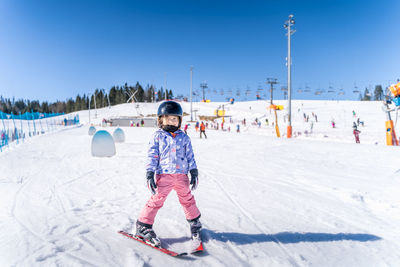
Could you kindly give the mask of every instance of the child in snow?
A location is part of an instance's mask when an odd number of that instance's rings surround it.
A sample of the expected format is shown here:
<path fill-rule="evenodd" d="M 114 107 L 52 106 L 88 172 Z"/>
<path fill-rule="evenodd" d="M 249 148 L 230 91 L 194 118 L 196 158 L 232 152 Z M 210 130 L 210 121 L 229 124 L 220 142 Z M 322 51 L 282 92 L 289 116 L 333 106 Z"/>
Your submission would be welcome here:
<path fill-rule="evenodd" d="M 357 126 L 355 122 L 353 122 L 353 135 L 354 133 L 356 143 L 360 143 L 359 134 L 361 133 L 357 128 Z"/>
<path fill-rule="evenodd" d="M 354 133 L 356 143 L 360 143 L 359 134 L 361 133 L 357 128 L 353 130 L 353 135 Z"/>
<path fill-rule="evenodd" d="M 196 205 L 195 199 L 190 190 L 195 190 L 198 184 L 198 172 L 194 156 L 190 139 L 180 128 L 182 121 L 183 112 L 179 103 L 172 101 L 164 101 L 159 107 L 157 112 L 159 129 L 154 134 L 149 143 L 149 147 L 146 168 L 147 172 L 146 174 L 148 187 L 152 195 L 141 212 L 139 218 L 136 223 L 136 236 L 155 246 L 160 246 L 160 241 L 152 228 L 157 212 L 163 205 L 169 193 L 174 189 L 177 193 L 180 202 L 183 208 L 187 221 L 189 222 L 192 235 L 192 239 L 199 239 L 202 225 L 199 220 L 200 216 L 200 212 Z M 190 182 L 191 188 L 189 187 L 188 172 L 190 172 Z"/>

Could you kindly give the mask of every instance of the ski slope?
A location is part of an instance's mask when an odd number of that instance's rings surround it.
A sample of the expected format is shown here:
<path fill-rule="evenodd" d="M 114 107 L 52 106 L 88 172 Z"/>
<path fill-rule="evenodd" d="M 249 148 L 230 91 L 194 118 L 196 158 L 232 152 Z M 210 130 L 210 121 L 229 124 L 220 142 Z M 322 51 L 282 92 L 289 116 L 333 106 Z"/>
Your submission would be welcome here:
<path fill-rule="evenodd" d="M 189 129 L 199 171 L 199 187 L 194 193 L 198 206 L 201 211 L 206 252 L 202 255 L 178 259 L 172 258 L 117 234 L 118 229 L 133 230 L 137 216 L 150 195 L 145 182 L 145 157 L 149 139 L 155 128 L 125 128 L 126 143 L 116 144 L 117 154 L 111 158 L 93 158 L 90 153 L 91 138 L 88 134 L 88 112 L 79 112 L 83 126 L 35 137 L 0 154 L 0 266 L 398 266 L 400 262 L 400 172 L 398 147 L 385 147 L 385 117 L 378 102 L 322 101 L 294 101 L 292 106 L 293 118 L 293 130 L 303 132 L 299 137 L 290 139 L 276 137 L 272 126 L 273 116 L 266 109 L 266 101 L 236 103 L 225 107 L 227 114 L 232 116 L 231 132 L 225 131 L 207 130 L 208 139 L 200 139 L 192 125 Z M 154 226 L 155 231 L 169 249 L 185 251 L 191 234 L 175 192 L 171 192 L 164 206 L 158 214 Z M 140 104 L 140 112 L 131 103 L 98 110 L 97 118 L 90 121 L 96 125 L 104 118 L 156 113 L 157 104 Z M 353 109 L 366 125 L 361 128 L 361 144 L 355 144 L 352 133 Z M 197 114 L 210 115 L 221 103 L 194 103 Z M 311 125 L 303 121 L 303 112 L 310 115 L 313 111 L 319 116 L 310 135 L 303 134 Z M 236 123 L 245 117 L 248 123 L 246 127 L 241 124 L 241 133 L 235 133 Z M 282 133 L 286 132 L 283 120 L 284 111 L 279 112 L 279 123 Z M 263 121 L 261 128 L 251 123 L 256 117 Z M 190 113 L 190 103 L 183 103 L 184 111 Z M 329 123 L 334 118 L 337 128 L 333 129 Z M 265 118 L 269 118 L 270 126 L 264 125 Z M 105 127 L 111 134 L 115 127 Z"/>

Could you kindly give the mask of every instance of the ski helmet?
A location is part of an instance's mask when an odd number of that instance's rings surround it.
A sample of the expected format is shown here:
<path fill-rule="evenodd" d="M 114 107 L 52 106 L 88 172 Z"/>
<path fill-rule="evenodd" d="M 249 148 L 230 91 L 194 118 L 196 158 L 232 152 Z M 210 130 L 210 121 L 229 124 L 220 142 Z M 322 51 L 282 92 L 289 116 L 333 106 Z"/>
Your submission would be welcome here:
<path fill-rule="evenodd" d="M 165 115 L 173 115 L 181 117 L 183 116 L 183 112 L 182 108 L 180 104 L 174 101 L 166 101 L 162 103 L 161 103 L 159 107 L 158 106 L 157 116 L 159 117 Z"/>

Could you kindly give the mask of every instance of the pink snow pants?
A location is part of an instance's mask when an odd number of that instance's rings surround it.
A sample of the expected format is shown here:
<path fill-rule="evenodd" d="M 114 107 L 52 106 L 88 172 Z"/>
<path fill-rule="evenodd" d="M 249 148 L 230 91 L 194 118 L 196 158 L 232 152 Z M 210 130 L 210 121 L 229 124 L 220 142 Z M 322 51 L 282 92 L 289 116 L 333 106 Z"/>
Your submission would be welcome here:
<path fill-rule="evenodd" d="M 200 212 L 196 205 L 194 197 L 191 193 L 189 186 L 189 180 L 187 174 L 157 174 L 156 179 L 157 177 L 157 193 L 150 198 L 145 205 L 141 212 L 138 220 L 143 223 L 152 225 L 158 211 L 163 205 L 167 197 L 173 188 L 175 190 L 178 196 L 179 201 L 182 206 L 187 220 L 191 220 L 196 218 L 200 216 Z"/>

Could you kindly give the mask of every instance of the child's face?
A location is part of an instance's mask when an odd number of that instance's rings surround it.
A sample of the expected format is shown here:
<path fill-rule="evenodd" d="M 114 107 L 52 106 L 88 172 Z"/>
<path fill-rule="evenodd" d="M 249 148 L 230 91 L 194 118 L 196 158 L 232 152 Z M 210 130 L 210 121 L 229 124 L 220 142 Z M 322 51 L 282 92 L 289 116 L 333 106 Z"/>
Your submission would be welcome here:
<path fill-rule="evenodd" d="M 178 116 L 168 115 L 163 117 L 163 124 L 166 125 L 178 126 L 179 124 L 179 118 Z"/>

